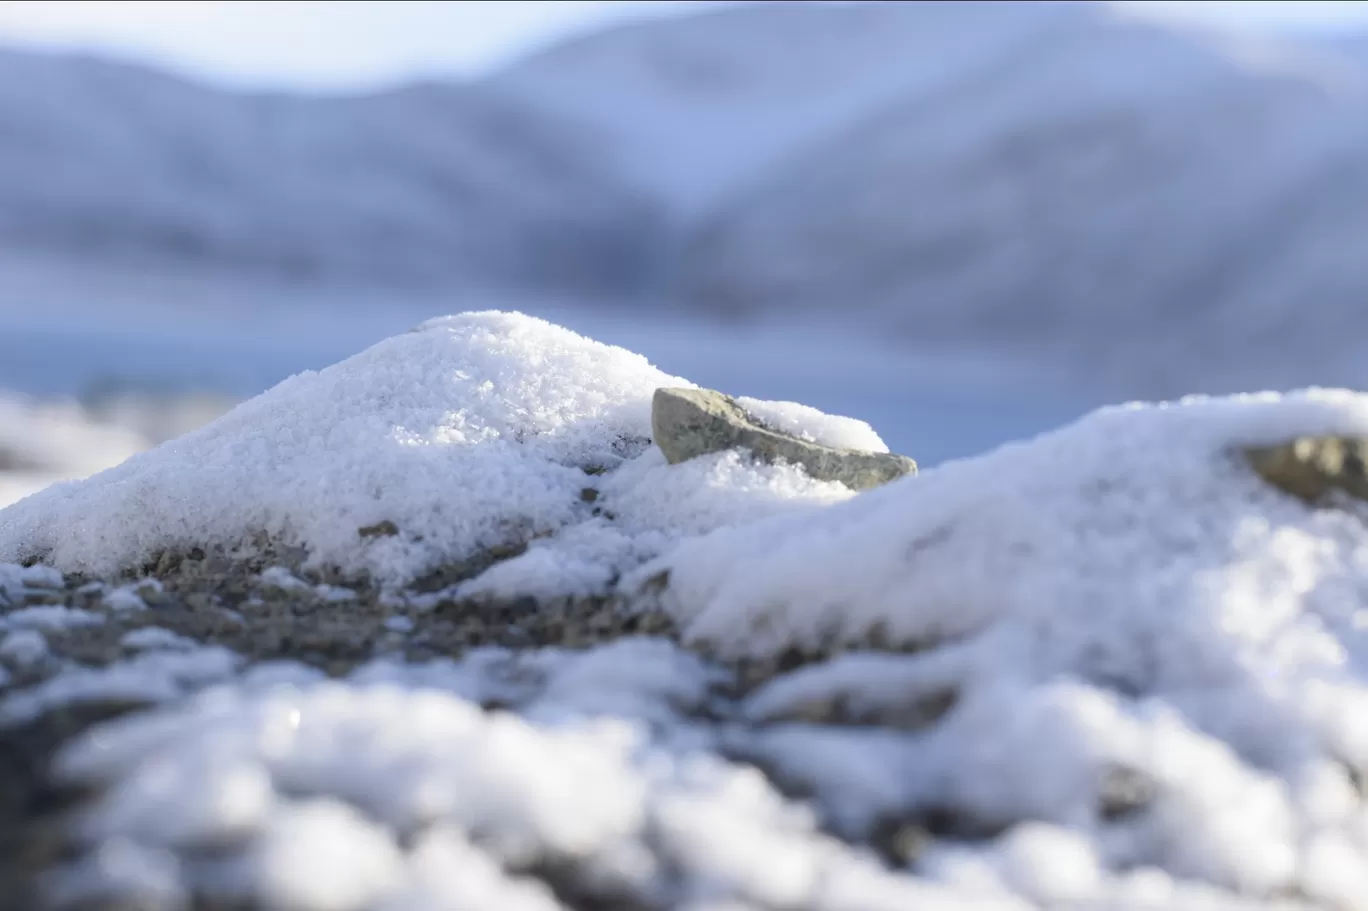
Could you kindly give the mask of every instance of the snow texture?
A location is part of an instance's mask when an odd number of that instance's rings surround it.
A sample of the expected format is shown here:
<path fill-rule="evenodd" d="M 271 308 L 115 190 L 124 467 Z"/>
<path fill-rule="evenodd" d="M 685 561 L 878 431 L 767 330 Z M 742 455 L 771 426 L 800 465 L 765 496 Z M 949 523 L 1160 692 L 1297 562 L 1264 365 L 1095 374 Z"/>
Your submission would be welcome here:
<path fill-rule="evenodd" d="M 649 443 L 651 395 L 661 385 L 690 385 L 660 372 L 635 353 L 597 343 L 540 320 L 515 314 L 477 313 L 434 320 L 320 372 L 297 375 L 206 426 L 81 483 L 58 485 L 0 513 L 0 560 L 16 561 L 35 555 L 64 570 L 108 574 L 167 549 L 238 545 L 258 535 L 309 548 L 311 562 L 368 571 L 384 583 L 401 584 L 444 562 L 464 559 L 479 549 L 557 533 L 485 581 L 487 589 L 544 591 L 591 590 L 685 534 L 703 533 L 733 521 L 851 496 L 844 486 L 812 481 L 798 469 L 760 466 L 731 453 L 672 470 L 655 449 L 633 460 Z M 866 448 L 882 445 L 867 425 L 791 405 L 777 405 L 786 425 L 823 440 L 856 441 Z M 596 517 L 580 492 L 591 485 L 601 490 L 599 505 L 617 518 Z M 363 537 L 359 530 L 388 521 L 398 526 L 396 536 Z M 269 581 L 289 585 L 289 573 L 274 567 Z"/>
<path fill-rule="evenodd" d="M 42 632 L 35 629 L 18 629 L 4 635 L 0 640 L 0 659 L 18 667 L 26 667 L 41 661 L 48 655 L 48 643 Z"/>
<path fill-rule="evenodd" d="M 870 452 L 887 452 L 888 448 L 867 423 L 847 417 L 827 415 L 809 406 L 791 402 L 768 402 L 747 397 L 737 397 L 737 403 L 753 417 L 770 427 L 811 442 L 820 442 L 828 446 Z"/>
<path fill-rule="evenodd" d="M 702 752 L 687 736 L 672 744 L 651 738 L 652 724 L 684 733 L 691 726 L 678 710 L 701 704 L 711 675 L 701 663 L 665 643 L 639 639 L 580 653 L 551 650 L 514 657 L 493 649 L 429 667 L 373 666 L 347 682 L 213 688 L 178 707 L 100 729 L 64 755 L 60 771 L 73 779 L 114 784 L 81 827 L 92 853 L 59 879 L 59 890 L 82 895 L 130 892 L 176 896 L 224 882 L 275 907 L 315 911 L 429 908 L 563 909 L 545 886 L 522 874 L 569 861 L 600 891 L 673 907 L 960 908 L 946 887 L 882 869 L 872 856 L 820 832 L 813 811 L 784 800 L 757 771 Z M 178 851 L 207 843 L 226 846 L 217 866 L 178 866 Z M 161 863 L 132 863 L 106 873 L 97 862 L 112 846 Z M 496 693 L 524 713 L 484 712 L 474 700 Z M 1025 908 L 1004 894 L 983 908 Z M 311 796 L 292 796 L 296 784 Z"/>
<path fill-rule="evenodd" d="M 1353 500 L 1309 505 L 1268 487 L 1244 464 L 1238 449 L 1317 434 L 1368 435 L 1368 395 L 1324 390 L 1105 408 L 1062 430 L 848 497 L 727 457 L 667 468 L 655 450 L 613 449 L 640 430 L 657 375 L 643 360 L 522 317 L 480 315 L 445 320 L 321 374 L 289 382 L 186 442 L 141 457 L 172 484 L 190 462 L 240 471 L 254 453 L 268 480 L 195 478 L 195 511 L 227 523 L 224 539 L 247 530 L 236 504 L 275 490 L 306 537 L 313 504 L 291 472 L 296 458 L 342 489 L 372 469 L 393 485 L 407 466 L 418 479 L 388 499 L 467 497 L 475 504 L 451 547 L 509 512 L 480 512 L 496 493 L 513 502 L 557 505 L 591 478 L 623 514 L 617 534 L 660 554 L 623 578 L 619 592 L 674 613 L 683 643 L 633 637 L 583 651 L 481 649 L 426 665 L 377 660 L 339 681 L 285 662 L 245 670 L 224 649 L 153 649 L 101 670 L 76 669 L 0 699 L 0 722 L 17 723 L 71 699 L 125 696 L 164 705 L 92 730 L 60 756 L 61 774 L 106 789 L 80 823 L 87 851 L 53 881 L 72 901 L 112 893 L 170 910 L 191 894 L 232 892 L 298 911 L 480 907 L 561 909 L 547 883 L 572 875 L 571 890 L 651 908 L 958 909 L 1368 909 L 1368 607 L 1368 507 Z M 600 554 L 592 521 L 566 522 L 550 543 L 521 557 L 524 580 L 546 569 L 558 585 L 573 545 Z M 93 516 L 118 496 L 119 475 L 69 487 L 43 509 Z M 900 866 L 863 847 L 896 821 L 926 825 L 924 846 Z M 808 660 L 743 692 L 720 659 L 777 659 L 798 654 Z M 438 460 L 384 464 L 391 442 L 417 439 L 462 469 L 437 470 Z M 361 510 L 341 513 L 352 526 L 411 514 Z M 17 568 L 0 569 L 7 587 L 53 581 Z M 611 460 L 608 475 L 584 475 L 585 460 Z M 358 445 L 346 458 L 312 440 Z M 139 506 L 159 509 L 149 480 Z"/>

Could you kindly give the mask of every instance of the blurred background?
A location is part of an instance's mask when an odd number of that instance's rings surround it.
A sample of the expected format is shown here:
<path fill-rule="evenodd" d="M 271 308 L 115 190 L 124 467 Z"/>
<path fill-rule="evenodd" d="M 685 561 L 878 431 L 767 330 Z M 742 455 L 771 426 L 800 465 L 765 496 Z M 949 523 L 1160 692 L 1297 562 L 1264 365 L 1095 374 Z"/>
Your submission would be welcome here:
<path fill-rule="evenodd" d="M 665 370 L 736 394 L 794 400 L 870 421 L 891 445 L 929 465 L 1047 429 L 1105 402 L 1310 385 L 1368 386 L 1363 330 L 1368 299 L 1368 3 L 1352 2 L 418 2 L 0 2 L 0 505 L 62 478 L 82 476 L 189 429 L 299 370 L 322 367 L 435 314 L 488 308 L 525 310 L 643 353 Z"/>

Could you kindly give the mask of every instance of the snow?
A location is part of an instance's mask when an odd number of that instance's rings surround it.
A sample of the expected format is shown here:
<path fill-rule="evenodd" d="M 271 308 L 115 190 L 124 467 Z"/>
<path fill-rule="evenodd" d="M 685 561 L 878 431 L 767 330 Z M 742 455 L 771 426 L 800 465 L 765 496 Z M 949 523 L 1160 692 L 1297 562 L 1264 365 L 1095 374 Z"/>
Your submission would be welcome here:
<path fill-rule="evenodd" d="M 792 402 L 768 402 L 744 396 L 737 399 L 738 404 L 760 422 L 770 427 L 812 442 L 819 440 L 827 446 L 872 452 L 887 452 L 888 448 L 868 423 L 847 417 L 827 415 L 812 407 Z"/>
<path fill-rule="evenodd" d="M 0 616 L 0 629 L 23 630 L 27 629 L 52 631 L 76 627 L 101 625 L 106 622 L 102 614 L 79 608 L 71 608 L 61 605 L 37 605 L 13 610 Z"/>
<path fill-rule="evenodd" d="M 1345 891 L 1319 853 L 1352 850 L 1364 862 L 1368 816 L 1350 782 L 1368 768 L 1368 643 L 1363 627 L 1368 580 L 1368 512 L 1357 506 L 1314 510 L 1263 485 L 1230 449 L 1320 434 L 1368 435 L 1368 396 L 1336 390 L 1104 409 L 1063 430 L 925 473 L 809 515 L 766 520 L 687 541 L 637 572 L 641 579 L 669 570 L 664 604 L 682 620 L 684 639 L 736 657 L 768 657 L 789 649 L 855 648 L 855 654 L 781 678 L 750 697 L 750 718 L 779 719 L 811 700 L 839 698 L 854 710 L 876 711 L 950 688 L 957 694 L 954 709 L 928 735 L 893 740 L 884 768 L 919 769 L 885 782 L 898 806 L 949 800 L 977 817 L 1002 823 L 1035 818 L 1088 832 L 1105 869 L 1149 862 L 1253 896 L 1297 887 L 1323 900 Z M 764 749 L 781 770 L 821 791 L 850 787 L 852 777 L 839 771 L 871 745 L 793 728 Z M 1158 784 L 1162 808 L 1134 833 L 1111 838 L 1094 817 L 1100 777 L 1108 766 L 1138 770 Z M 919 646 L 916 655 L 861 655 L 872 642 Z M 1024 895 L 1055 885 L 1020 885 Z M 845 793 L 847 817 L 859 816 Z M 1034 856 L 1024 846 L 1006 856 Z"/>
<path fill-rule="evenodd" d="M 683 641 L 631 637 L 580 651 L 479 649 L 422 665 L 377 659 L 337 681 L 287 661 L 246 670 L 226 649 L 178 647 L 152 631 L 124 643 L 143 650 L 104 669 L 77 668 L 0 696 L 0 722 L 16 724 L 69 700 L 130 698 L 160 705 L 88 731 L 59 757 L 60 773 L 100 793 L 80 822 L 85 851 L 58 880 L 60 891 L 178 896 L 226 891 L 302 911 L 478 906 L 559 908 L 540 878 L 571 874 L 596 899 L 674 908 L 799 907 L 822 911 L 889 908 L 1365 910 L 1368 837 L 1368 505 L 1345 499 L 1312 506 L 1273 490 L 1244 463 L 1239 448 L 1325 434 L 1368 436 L 1368 394 L 1325 389 L 1108 407 L 1060 430 L 856 495 L 729 452 L 671 467 L 644 439 L 654 387 L 683 384 L 637 357 L 525 316 L 485 313 L 440 319 L 323 372 L 292 379 L 194 435 L 0 513 L 0 559 L 16 557 L 22 536 L 36 536 L 61 569 L 115 567 L 161 546 L 234 541 L 261 529 L 309 547 L 315 560 L 364 565 L 395 583 L 486 542 L 518 516 L 549 535 L 460 588 L 461 593 L 609 591 L 608 571 L 627 570 L 613 591 L 628 605 L 669 611 Z M 872 430 L 782 403 L 746 405 L 825 442 L 867 439 Z M 926 822 L 925 847 L 901 866 L 859 845 L 897 821 Z M 795 653 L 811 660 L 742 690 L 727 661 L 788 661 Z M 5 614 L 10 630 L 73 622 L 64 609 L 27 608 Z M 0 568 L 6 590 L 54 581 L 53 574 Z M 394 520 L 401 535 L 361 540 L 355 528 Z M 588 485 L 618 518 L 593 517 L 578 492 Z M 262 574 L 280 586 L 306 582 L 278 567 Z M 396 613 L 386 626 L 401 633 L 412 617 Z"/>
<path fill-rule="evenodd" d="M 153 650 L 101 668 L 76 666 L 31 687 L 13 691 L 0 699 L 0 729 L 29 722 L 51 709 L 79 703 L 138 702 L 152 703 L 173 699 L 195 691 L 206 684 L 230 678 L 240 663 L 239 657 L 227 649 L 215 646 L 201 646 L 193 649 L 178 651 Z"/>
<path fill-rule="evenodd" d="M 647 743 L 647 730 L 626 719 L 573 718 L 541 727 L 506 712 L 484 713 L 478 706 L 442 689 L 332 683 L 251 693 L 238 689 L 213 689 L 177 709 L 104 728 L 64 756 L 62 771 L 83 780 L 115 779 L 119 786 L 102 798 L 84 835 L 97 847 L 110 837 L 129 838 L 151 852 L 204 843 L 241 844 L 221 861 L 235 876 L 235 888 L 302 911 L 358 911 L 370 907 L 456 907 L 470 894 L 531 909 L 562 907 L 516 871 L 573 860 L 588 883 L 645 899 L 667 899 L 681 907 L 705 899 L 847 908 L 856 894 L 865 896 L 859 907 L 897 909 L 909 901 L 942 899 L 924 907 L 957 907 L 942 889 L 882 870 L 871 858 L 819 832 L 811 812 L 785 802 L 756 771 L 697 753 L 673 755 Z M 400 848 L 397 832 L 421 832 L 408 850 Z M 292 785 L 306 784 L 315 797 L 290 797 Z M 178 882 L 184 888 L 197 884 L 189 868 Z M 224 797 L 206 804 L 204 794 Z"/>
<path fill-rule="evenodd" d="M 487 586 L 530 592 L 600 588 L 616 573 L 657 552 L 681 533 L 700 533 L 753 515 L 851 496 L 845 487 L 811 480 L 798 469 L 758 466 L 730 455 L 701 460 L 682 470 L 671 470 L 657 453 L 632 461 L 650 437 L 650 398 L 658 386 L 689 384 L 657 370 L 638 355 L 595 342 L 532 317 L 488 312 L 433 320 L 323 371 L 297 375 L 206 426 L 81 483 L 52 488 L 0 513 L 0 560 L 17 561 L 36 553 L 63 570 L 108 574 L 169 548 L 235 546 L 258 534 L 309 548 L 311 563 L 368 571 L 382 582 L 399 585 L 446 561 L 461 560 L 479 548 L 560 532 L 486 581 Z M 811 410 L 779 405 L 785 421 L 817 438 L 882 445 L 866 424 L 831 419 Z M 594 516 L 579 492 L 595 484 L 616 521 Z M 364 538 L 359 529 L 386 521 L 397 524 L 399 536 Z"/>
<path fill-rule="evenodd" d="M 105 595 L 102 600 L 103 605 L 112 611 L 137 611 L 147 609 L 147 605 L 139 595 L 134 586 L 123 586 L 112 591 Z"/>
<path fill-rule="evenodd" d="M 121 637 L 120 644 L 129 649 L 136 650 L 161 649 L 179 650 L 195 648 L 197 644 L 194 640 L 161 627 L 147 626 L 130 631 Z"/>
<path fill-rule="evenodd" d="M 18 629 L 4 635 L 0 642 L 0 658 L 20 667 L 24 667 L 37 663 L 48 655 L 48 644 L 42 632 L 34 629 Z"/>

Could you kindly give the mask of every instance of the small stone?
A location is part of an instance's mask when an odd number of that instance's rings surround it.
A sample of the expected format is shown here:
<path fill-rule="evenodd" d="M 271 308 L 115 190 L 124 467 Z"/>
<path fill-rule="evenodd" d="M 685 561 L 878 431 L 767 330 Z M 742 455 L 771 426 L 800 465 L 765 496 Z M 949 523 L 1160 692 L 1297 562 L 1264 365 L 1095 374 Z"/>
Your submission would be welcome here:
<path fill-rule="evenodd" d="M 1280 445 L 1245 448 L 1244 453 L 1253 470 L 1266 482 L 1284 492 L 1308 502 L 1316 501 L 1332 491 L 1338 490 L 1361 500 L 1368 500 L 1368 439 L 1337 437 L 1303 437 Z"/>
<path fill-rule="evenodd" d="M 750 415 L 732 398 L 716 391 L 684 388 L 660 388 L 655 391 L 652 412 L 652 427 L 655 441 L 671 464 L 729 449 L 746 449 L 765 462 L 780 460 L 802 466 L 813 479 L 838 482 L 856 490 L 874 487 L 916 472 L 916 462 L 907 457 L 889 453 L 875 453 L 835 448 L 803 440 L 765 425 Z"/>
<path fill-rule="evenodd" d="M 388 519 L 375 524 L 358 528 L 358 534 L 363 538 L 390 537 L 399 535 L 399 530 L 396 524 Z"/>
<path fill-rule="evenodd" d="M 1103 771 L 1098 791 L 1099 814 L 1106 822 L 1117 822 L 1147 808 L 1157 796 L 1157 784 L 1148 774 L 1132 768 L 1121 766 L 1110 766 Z"/>
<path fill-rule="evenodd" d="M 889 817 L 878 820 L 870 834 L 871 845 L 894 867 L 906 867 L 916 862 L 934 842 L 934 838 L 926 828 L 914 820 Z"/>
<path fill-rule="evenodd" d="M 597 489 L 590 487 L 585 487 L 580 492 L 580 501 L 587 503 L 593 503 L 598 499 L 599 493 Z"/>

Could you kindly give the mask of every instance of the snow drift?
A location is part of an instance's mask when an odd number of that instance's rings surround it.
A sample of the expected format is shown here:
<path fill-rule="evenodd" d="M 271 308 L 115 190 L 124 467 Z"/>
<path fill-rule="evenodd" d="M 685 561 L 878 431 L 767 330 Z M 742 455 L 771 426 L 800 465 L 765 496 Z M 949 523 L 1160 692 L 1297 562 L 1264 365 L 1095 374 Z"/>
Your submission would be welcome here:
<path fill-rule="evenodd" d="M 39 557 L 65 570 L 109 573 L 135 566 L 166 549 L 233 548 L 260 536 L 309 549 L 312 563 L 366 571 L 385 584 L 401 584 L 436 566 L 486 548 L 559 535 L 550 548 L 541 545 L 502 570 L 543 591 L 568 583 L 601 587 L 612 574 L 659 550 L 680 532 L 698 533 L 754 514 L 850 496 L 843 486 L 813 481 L 793 468 L 752 466 L 731 455 L 701 460 L 680 471 L 669 470 L 658 451 L 649 451 L 651 394 L 660 386 L 689 384 L 655 369 L 642 357 L 519 314 L 484 313 L 433 320 L 323 371 L 298 374 L 208 425 L 81 483 L 54 486 L 0 514 L 0 561 Z M 835 445 L 881 443 L 864 424 L 777 402 L 766 410 L 771 419 Z M 580 493 L 595 486 L 614 520 L 595 515 Z M 389 522 L 396 528 L 393 536 L 363 536 L 359 530 Z"/>
<path fill-rule="evenodd" d="M 756 468 L 738 453 L 667 467 L 641 435 L 652 386 L 673 383 L 639 358 L 523 316 L 476 313 L 437 321 L 318 374 L 297 377 L 204 429 L 94 478 L 55 489 L 0 512 L 0 555 L 11 560 L 36 547 L 63 568 L 108 569 L 173 541 L 223 541 L 262 526 L 399 582 L 444 548 L 480 547 L 516 515 L 548 533 L 538 548 L 489 572 L 502 585 L 573 591 L 598 570 L 644 562 L 617 585 L 626 602 L 665 608 L 679 621 L 679 642 L 632 637 L 582 651 L 482 649 L 420 666 L 380 659 L 335 682 L 305 667 L 262 666 L 228 681 L 221 648 L 204 651 L 218 683 L 160 709 L 97 729 L 63 754 L 62 774 L 107 787 L 80 823 L 91 853 L 56 881 L 69 900 L 113 893 L 171 909 L 205 890 L 308 911 L 466 907 L 563 908 L 582 900 L 671 908 L 1368 908 L 1368 631 L 1368 507 L 1350 500 L 1308 504 L 1264 484 L 1239 450 L 1308 435 L 1368 436 L 1368 394 L 1320 390 L 1110 408 L 1044 436 L 854 496 L 782 466 Z M 574 513 L 586 477 L 601 482 L 622 507 L 617 523 Z M 868 439 L 869 428 L 779 407 L 819 439 Z M 410 534 L 365 545 L 355 527 L 383 518 Z M 902 854 L 879 840 L 901 826 L 921 841 Z M 739 686 L 736 668 L 758 661 L 771 669 L 759 682 Z M 193 666 L 197 653 L 176 640 L 174 662 Z"/>

